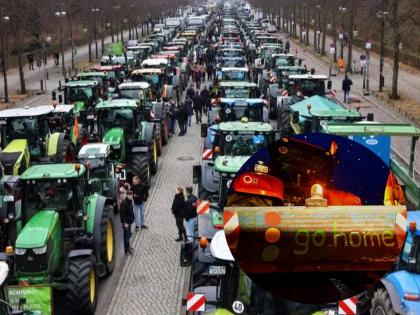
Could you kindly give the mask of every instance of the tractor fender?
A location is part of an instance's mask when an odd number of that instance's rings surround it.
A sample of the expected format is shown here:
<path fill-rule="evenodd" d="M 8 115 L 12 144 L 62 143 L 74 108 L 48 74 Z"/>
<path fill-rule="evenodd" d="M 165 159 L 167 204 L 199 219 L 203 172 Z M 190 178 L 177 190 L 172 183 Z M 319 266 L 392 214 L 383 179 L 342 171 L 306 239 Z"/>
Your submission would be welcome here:
<path fill-rule="evenodd" d="M 392 282 L 385 278 L 381 278 L 381 282 L 387 291 L 389 295 L 394 311 L 398 314 L 405 314 L 405 312 L 401 304 L 401 298 L 398 293 L 397 290 Z"/>
<path fill-rule="evenodd" d="M 93 253 L 92 249 L 74 249 L 76 250 L 71 250 L 68 254 L 68 258 L 78 257 L 82 257 L 91 256 Z"/>
<path fill-rule="evenodd" d="M 201 184 L 203 188 L 207 191 L 211 193 L 215 193 L 218 191 L 220 182 L 220 178 L 217 174 L 215 177 L 214 166 L 214 162 L 209 160 L 204 160 L 202 161 L 201 170 Z"/>
<path fill-rule="evenodd" d="M 143 139 L 140 140 L 144 140 L 147 144 L 152 144 L 154 139 L 154 123 L 150 122 L 142 122 L 143 132 L 142 131 Z"/>
<path fill-rule="evenodd" d="M 55 132 L 48 137 L 47 148 L 47 156 L 53 159 L 54 159 L 54 161 L 58 162 L 57 159 L 62 157 L 56 156 L 59 152 L 59 148 L 61 148 L 64 144 L 65 137 L 66 135 L 65 133 L 61 133 Z"/>
<path fill-rule="evenodd" d="M 96 204 L 94 222 L 93 230 L 94 252 L 98 263 L 101 262 L 100 256 L 101 246 L 101 224 L 102 214 L 105 207 L 105 206 L 110 205 L 114 205 L 114 201 L 112 199 L 104 197 L 105 196 L 98 196 Z"/>

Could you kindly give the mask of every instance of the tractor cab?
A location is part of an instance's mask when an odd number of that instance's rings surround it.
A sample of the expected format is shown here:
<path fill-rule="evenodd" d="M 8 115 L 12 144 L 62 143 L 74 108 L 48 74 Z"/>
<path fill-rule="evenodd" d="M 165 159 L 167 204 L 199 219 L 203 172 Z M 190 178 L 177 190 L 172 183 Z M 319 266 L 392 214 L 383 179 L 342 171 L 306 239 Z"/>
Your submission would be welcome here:
<path fill-rule="evenodd" d="M 89 183 L 95 190 L 95 192 L 116 200 L 117 196 L 118 183 L 117 183 L 117 171 L 120 169 L 115 169 L 114 163 L 110 159 L 111 149 L 109 144 L 99 143 L 90 143 L 83 146 L 78 153 L 78 160 L 87 167 L 89 175 Z M 125 176 L 125 171 L 123 171 L 118 173 L 123 179 Z M 96 185 L 93 181 L 97 181 Z"/>
<path fill-rule="evenodd" d="M 226 98 L 243 99 L 250 98 L 254 98 L 258 97 L 258 85 L 252 82 L 242 81 L 224 81 L 220 82 L 218 87 L 220 96 Z"/>
<path fill-rule="evenodd" d="M 283 90 L 286 86 L 286 83 L 290 75 L 302 75 L 307 74 L 308 70 L 306 68 L 298 66 L 278 66 L 278 67 L 271 71 L 275 73 L 276 80 L 276 84 L 279 88 L 283 88 Z"/>
<path fill-rule="evenodd" d="M 288 81 L 287 85 L 288 95 L 298 95 L 299 92 L 302 97 L 310 97 L 316 95 L 322 96 L 326 95 L 327 87 L 329 91 L 331 87 L 331 81 L 328 81 L 328 86 L 326 87 L 325 83 L 328 79 L 328 76 L 324 75 L 317 75 L 304 74 L 300 75 L 290 75 Z"/>
<path fill-rule="evenodd" d="M 94 71 L 96 72 L 91 71 L 93 72 L 82 72 L 78 74 L 76 78 L 77 78 L 78 81 L 97 81 L 102 90 L 106 84 L 108 80 L 107 73 L 105 72 Z"/>
<path fill-rule="evenodd" d="M 167 97 L 172 97 L 172 83 L 173 75 L 165 72 L 165 69 L 159 68 L 144 68 L 142 69 L 136 69 L 131 72 L 131 78 L 133 82 L 145 82 L 149 84 L 152 95 L 151 99 L 159 99 L 163 97 L 162 95 L 165 94 L 165 86 L 166 90 Z"/>
<path fill-rule="evenodd" d="M 245 57 L 220 57 L 218 62 L 221 68 L 238 68 L 245 67 L 246 65 L 246 61 Z"/>
<path fill-rule="evenodd" d="M 272 58 L 273 55 L 280 54 L 283 52 L 283 46 L 280 44 L 267 44 L 261 46 L 258 51 L 263 64 L 265 65 L 265 68 L 270 68 L 272 64 L 271 62 Z"/>
<path fill-rule="evenodd" d="M 243 57 L 245 54 L 243 49 L 239 48 L 222 48 L 217 50 L 217 56 L 220 57 Z"/>
<path fill-rule="evenodd" d="M 46 155 L 47 149 L 44 143 L 50 135 L 50 129 L 46 118 L 53 110 L 52 106 L 28 107 L 0 110 L 1 141 L 3 149 L 0 155 L 0 159 L 4 169 L 4 173 L 8 175 L 17 175 L 22 173 L 25 169 L 29 167 L 31 160 L 39 160 Z"/>
<path fill-rule="evenodd" d="M 268 113 L 266 107 L 266 101 L 262 99 L 256 98 L 242 99 L 220 98 L 218 104 L 218 120 L 221 122 L 236 121 L 241 120 L 244 118 L 251 122 L 268 122 Z M 209 120 L 213 122 L 211 118 L 210 116 Z"/>
<path fill-rule="evenodd" d="M 295 58 L 296 57 L 292 54 L 285 54 L 281 53 L 277 54 L 276 53 L 271 55 L 271 64 L 270 68 L 272 69 L 276 69 L 277 67 L 286 66 L 290 66 L 288 67 L 295 66 L 296 61 Z"/>
<path fill-rule="evenodd" d="M 99 72 L 106 74 L 105 79 L 109 82 L 109 86 L 115 87 L 116 86 L 118 82 L 122 82 L 124 80 L 126 72 L 126 68 L 124 66 L 125 62 L 122 64 L 100 65 L 95 66 L 93 69 L 94 71 Z"/>
<path fill-rule="evenodd" d="M 246 66 L 242 68 L 220 68 L 217 72 L 217 79 L 220 81 L 238 81 L 240 82 L 245 81 L 249 81 L 249 70 Z"/>

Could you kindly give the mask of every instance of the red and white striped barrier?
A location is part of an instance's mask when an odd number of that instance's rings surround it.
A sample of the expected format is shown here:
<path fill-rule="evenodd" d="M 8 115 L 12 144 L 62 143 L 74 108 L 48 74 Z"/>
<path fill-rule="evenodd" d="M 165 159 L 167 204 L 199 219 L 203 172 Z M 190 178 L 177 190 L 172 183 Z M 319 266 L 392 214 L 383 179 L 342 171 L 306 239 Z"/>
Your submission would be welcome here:
<path fill-rule="evenodd" d="M 205 160 L 212 159 L 213 153 L 212 149 L 205 149 L 203 150 L 202 159 Z"/>
<path fill-rule="evenodd" d="M 224 229 L 227 241 L 228 244 L 230 249 L 234 252 L 237 246 L 239 236 L 240 232 L 239 219 L 236 211 L 232 211 L 224 210 Z"/>
<path fill-rule="evenodd" d="M 338 302 L 338 314 L 341 315 L 356 315 L 357 307 L 357 297 L 351 297 L 351 298 L 344 300 Z"/>
<path fill-rule="evenodd" d="M 188 312 L 205 311 L 205 301 L 206 303 L 205 295 L 203 294 L 197 294 L 189 292 L 188 294 L 187 292 L 187 310 Z"/>
<path fill-rule="evenodd" d="M 282 92 L 282 96 L 288 96 L 288 92 L 289 91 L 285 90 Z"/>
<path fill-rule="evenodd" d="M 197 208 L 197 213 L 198 215 L 205 214 L 210 212 L 210 206 L 209 201 L 201 201 L 201 199 L 198 203 Z"/>

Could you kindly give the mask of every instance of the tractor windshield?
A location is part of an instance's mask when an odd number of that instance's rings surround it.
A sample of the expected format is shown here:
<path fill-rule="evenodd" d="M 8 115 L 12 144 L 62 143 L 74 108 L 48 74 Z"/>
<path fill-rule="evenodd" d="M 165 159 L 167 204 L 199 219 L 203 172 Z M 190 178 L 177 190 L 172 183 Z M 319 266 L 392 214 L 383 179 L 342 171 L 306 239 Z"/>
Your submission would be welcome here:
<path fill-rule="evenodd" d="M 247 72 L 243 71 L 222 71 L 221 73 L 220 80 L 233 81 L 243 81 L 247 80 Z"/>
<path fill-rule="evenodd" d="M 141 89 L 120 89 L 119 96 L 120 98 L 127 99 L 134 99 L 136 100 L 140 98 L 139 92 L 140 94 Z"/>
<path fill-rule="evenodd" d="M 100 127 L 103 132 L 112 128 L 119 127 L 126 129 L 134 129 L 135 122 L 134 121 L 134 116 L 132 108 L 122 108 L 120 109 L 110 109 L 104 110 L 100 112 Z"/>
<path fill-rule="evenodd" d="M 221 138 L 222 145 L 223 151 L 223 155 L 238 156 L 248 156 L 252 155 L 257 151 L 265 147 L 267 140 L 264 135 L 248 134 L 237 134 L 239 135 L 231 134 L 223 134 Z"/>
<path fill-rule="evenodd" d="M 221 90 L 222 97 L 229 98 L 243 98 L 243 99 L 256 97 L 256 93 L 255 89 L 244 87 L 222 87 Z"/>
<path fill-rule="evenodd" d="M 413 239 L 413 235 L 411 233 L 407 233 L 407 235 L 403 250 L 401 254 L 400 264 L 399 269 L 405 270 L 409 268 L 408 267 L 410 260 L 416 262 L 415 267 L 413 271 L 417 273 L 420 273 L 420 251 L 418 250 L 420 243 L 420 238 L 416 235 Z M 411 259 L 414 258 L 414 260 Z"/>
<path fill-rule="evenodd" d="M 9 143 L 15 139 L 27 139 L 31 145 L 35 145 L 38 141 L 39 135 L 38 137 L 40 127 L 37 119 L 32 117 L 21 117 L 13 119 L 8 119 L 6 127 L 6 142 Z"/>
<path fill-rule="evenodd" d="M 38 181 L 28 181 L 25 187 L 25 204 L 28 211 L 28 219 L 39 210 L 49 210 L 53 209 L 59 211 L 67 211 L 72 206 L 71 202 L 73 195 L 72 183 L 66 179 L 56 179 L 58 180 Z"/>
<path fill-rule="evenodd" d="M 231 121 L 235 121 L 239 120 L 243 117 L 247 117 L 249 121 L 263 121 L 263 107 L 258 105 L 254 106 L 242 106 L 234 105 L 236 106 L 231 106 L 227 104 L 221 104 L 219 115 L 222 122 Z"/>
<path fill-rule="evenodd" d="M 66 92 L 67 98 L 66 103 L 69 104 L 79 101 L 86 101 L 90 100 L 93 96 L 93 91 L 92 87 L 88 86 L 79 86 L 77 87 L 66 87 Z"/>
<path fill-rule="evenodd" d="M 287 66 L 294 66 L 295 64 L 295 58 L 292 56 L 289 56 L 285 57 L 274 57 L 274 67 Z"/>
<path fill-rule="evenodd" d="M 306 97 L 310 97 L 316 95 L 322 96 L 325 95 L 325 81 L 323 80 L 305 79 L 300 79 L 302 80 L 297 80 L 291 85 L 291 89 L 292 95 L 296 95 L 299 91 L 300 92 Z"/>

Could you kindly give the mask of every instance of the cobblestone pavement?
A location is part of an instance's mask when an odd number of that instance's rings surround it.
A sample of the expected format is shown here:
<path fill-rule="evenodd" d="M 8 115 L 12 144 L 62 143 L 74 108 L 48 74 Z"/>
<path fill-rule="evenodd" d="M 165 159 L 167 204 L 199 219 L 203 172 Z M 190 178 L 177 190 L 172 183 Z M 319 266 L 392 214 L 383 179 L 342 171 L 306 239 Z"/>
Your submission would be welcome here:
<path fill-rule="evenodd" d="M 146 224 L 149 228 L 133 235 L 133 241 L 134 255 L 128 257 L 123 270 L 113 298 L 106 315 L 119 314 L 164 314 L 172 315 L 179 314 L 184 293 L 184 284 L 189 276 L 189 268 L 180 268 L 179 263 L 180 244 L 174 240 L 178 236 L 174 218 L 171 213 L 171 207 L 176 187 L 181 186 L 185 187 L 192 184 L 192 166 L 200 161 L 200 127 L 195 122 L 193 116 L 193 123 L 184 137 L 177 136 L 171 139 L 170 143 L 164 148 L 164 152 L 159 161 L 159 170 L 146 205 Z M 179 160 L 180 157 L 185 157 L 185 160 Z M 189 160 L 188 156 L 194 158 Z"/>

